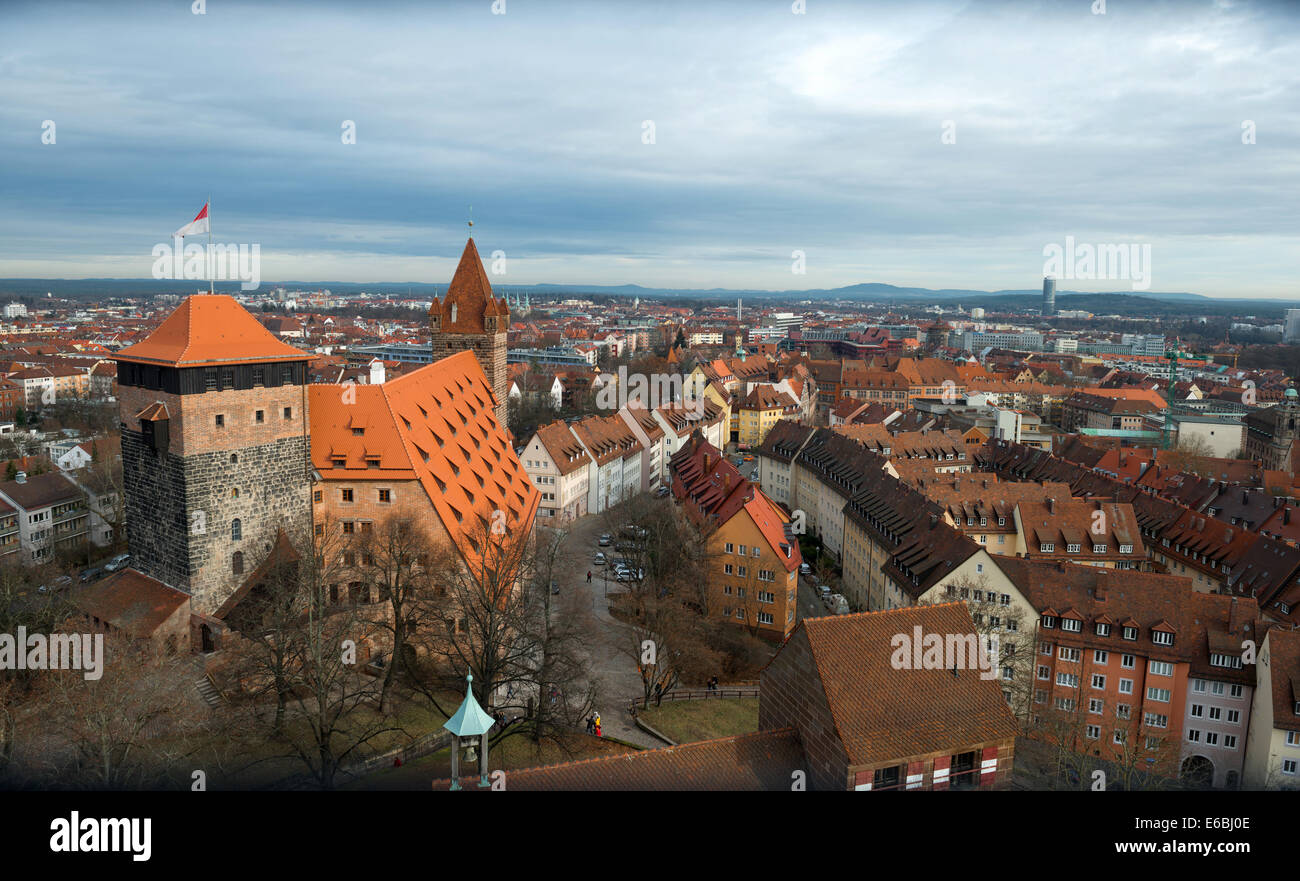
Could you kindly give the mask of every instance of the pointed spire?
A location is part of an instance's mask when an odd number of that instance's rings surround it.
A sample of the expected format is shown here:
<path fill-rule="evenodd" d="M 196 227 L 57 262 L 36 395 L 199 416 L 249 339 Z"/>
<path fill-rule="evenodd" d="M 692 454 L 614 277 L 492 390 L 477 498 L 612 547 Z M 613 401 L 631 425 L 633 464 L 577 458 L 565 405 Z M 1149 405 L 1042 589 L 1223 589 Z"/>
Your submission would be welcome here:
<path fill-rule="evenodd" d="M 467 674 L 467 692 L 464 700 L 454 715 L 442 726 L 457 737 L 468 737 L 479 736 L 486 733 L 492 728 L 494 721 L 481 707 L 474 697 L 472 690 L 472 674 Z"/>

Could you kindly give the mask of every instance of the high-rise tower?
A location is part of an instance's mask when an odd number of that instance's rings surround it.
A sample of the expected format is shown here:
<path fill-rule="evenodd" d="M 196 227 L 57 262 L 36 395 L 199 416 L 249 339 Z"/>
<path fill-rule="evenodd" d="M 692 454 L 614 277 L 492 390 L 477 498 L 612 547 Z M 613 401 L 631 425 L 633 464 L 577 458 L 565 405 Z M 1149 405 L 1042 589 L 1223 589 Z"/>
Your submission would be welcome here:
<path fill-rule="evenodd" d="M 506 356 L 510 311 L 506 300 L 495 298 L 472 237 L 468 240 L 445 296 L 440 300 L 435 297 L 429 311 L 432 357 L 436 361 L 467 348 L 473 351 L 485 374 L 496 398 L 494 412 L 502 431 L 507 427 L 508 386 Z"/>
<path fill-rule="evenodd" d="M 191 595 L 191 610 L 200 617 L 213 615 L 265 557 L 280 530 L 303 536 L 311 525 L 306 366 L 311 356 L 278 340 L 229 295 L 197 295 L 187 298 L 150 336 L 117 353 L 125 509 L 133 569 Z"/>
<path fill-rule="evenodd" d="M 1055 279 L 1046 276 L 1043 281 L 1042 306 L 1041 314 L 1044 316 L 1054 316 L 1056 313 L 1055 300 L 1056 284 Z"/>

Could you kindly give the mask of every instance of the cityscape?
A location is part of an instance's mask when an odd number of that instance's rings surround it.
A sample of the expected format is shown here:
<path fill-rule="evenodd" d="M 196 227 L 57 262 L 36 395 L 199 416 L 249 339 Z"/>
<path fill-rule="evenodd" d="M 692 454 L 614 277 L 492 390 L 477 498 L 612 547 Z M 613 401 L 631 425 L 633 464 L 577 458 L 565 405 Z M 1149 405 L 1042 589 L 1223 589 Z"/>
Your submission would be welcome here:
<path fill-rule="evenodd" d="M 197 2 L 124 5 L 121 20 L 70 6 L 17 4 L 0 15 L 31 50 L 0 50 L 0 81 L 17 86 L 12 109 L 0 110 L 11 202 L 0 208 L 0 787 L 14 796 L 169 791 L 468 792 L 970 791 L 1028 820 L 1070 791 L 1214 798 L 1213 815 L 1116 802 L 1095 853 L 1249 853 L 1274 793 L 1300 790 L 1300 291 L 1288 176 L 1294 175 L 1296 11 L 1280 4 L 884 4 L 880 21 L 850 5 L 779 2 L 767 11 L 724 3 L 611 13 L 626 28 L 681 37 L 648 50 L 623 32 L 603 47 L 586 5 L 378 3 L 373 11 Z M 1155 109 L 1143 124 L 1216 139 L 1215 161 L 1252 163 L 1198 189 L 1156 169 L 1132 189 L 1132 206 L 1079 189 L 1118 161 L 1175 165 L 1189 147 L 1131 146 L 1090 98 L 1073 134 L 1091 146 L 1021 145 L 999 158 L 1003 106 L 1021 97 L 1050 118 L 1039 84 L 1017 80 L 1021 64 L 960 56 L 926 71 L 906 60 L 907 47 L 948 46 L 967 27 L 980 55 L 1008 25 L 1059 35 L 1076 49 L 1139 48 L 1121 72 L 1151 89 L 1236 64 L 1228 82 L 1184 92 L 1186 117 Z M 173 146 L 138 85 L 195 48 L 250 27 L 249 69 L 221 63 L 213 75 L 235 84 L 265 76 L 266 92 L 239 111 L 265 137 L 272 108 L 302 98 L 281 143 L 196 144 L 194 158 L 210 157 L 216 174 L 166 155 Z M 608 82 L 566 59 L 508 97 L 493 92 L 518 74 L 418 71 L 401 20 L 437 32 L 449 69 L 481 46 L 548 40 L 608 68 Z M 38 811 L 34 848 L 150 854 L 150 823 Z M 293 141 L 328 100 L 294 51 L 264 55 L 297 17 L 317 14 L 325 46 L 355 45 L 367 60 L 341 59 L 321 77 L 342 90 L 316 142 Z M 63 27 L 68 48 L 121 32 L 127 47 L 158 38 L 144 69 L 95 53 L 65 79 L 41 41 Z M 984 187 L 952 192 L 954 217 L 918 220 L 913 161 L 936 166 L 934 187 L 967 169 Z M 615 54 L 692 66 L 690 85 L 717 86 L 716 120 L 678 108 L 688 75 L 675 69 L 656 86 Z M 839 146 L 854 124 L 877 137 L 910 138 L 916 107 L 927 106 L 923 146 L 868 155 Z M 1059 191 L 1045 191 L 1034 149 L 1074 157 Z M 1242 213 L 1220 201 L 1220 186 L 1260 191 L 1258 211 Z M 863 821 L 900 831 L 907 820 L 863 796 Z M 801 78 L 787 93 L 752 94 L 759 70 Z M 734 28 L 709 64 L 693 28 Z M 448 120 L 478 118 L 508 141 L 443 130 Z M 787 149 L 814 150 L 782 183 L 771 175 Z M 179 75 L 182 107 L 194 109 L 210 86 Z M 127 196 L 124 180 L 155 164 L 148 194 Z M 410 75 L 436 92 L 422 122 Z M 132 800 L 128 813 L 168 821 L 149 799 Z M 986 76 L 983 104 L 953 76 Z M 1017 165 L 1042 203 L 1024 211 Z M 789 59 L 772 47 L 807 25 Z M 113 91 L 117 118 L 85 96 Z M 1222 132 L 1189 123 L 1214 107 Z M 1114 106 L 1138 113 L 1140 88 Z"/>

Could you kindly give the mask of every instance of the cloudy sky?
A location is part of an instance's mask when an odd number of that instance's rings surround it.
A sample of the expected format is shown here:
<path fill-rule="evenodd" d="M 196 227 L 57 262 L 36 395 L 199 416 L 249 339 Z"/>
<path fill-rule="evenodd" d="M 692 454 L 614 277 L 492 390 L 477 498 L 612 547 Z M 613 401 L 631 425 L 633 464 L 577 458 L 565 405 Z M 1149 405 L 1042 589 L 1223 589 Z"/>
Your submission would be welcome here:
<path fill-rule="evenodd" d="M 506 254 L 503 281 L 788 289 L 875 282 L 932 287 L 1034 288 L 1044 272 L 1044 247 L 1065 242 L 1151 245 L 1151 290 L 1300 299 L 1300 5 L 1236 2 L 1156 3 L 1108 0 L 1101 15 L 1090 0 L 1049 3 L 836 3 L 812 0 L 796 15 L 789 0 L 561 3 L 519 0 L 438 3 L 247 3 L 207 0 L 205 15 L 176 2 L 0 4 L 0 277 L 149 277 L 153 250 L 211 198 L 215 241 L 261 244 L 263 279 L 446 282 L 464 241 L 470 205 L 480 252 Z M 1128 281 L 1061 280 L 1062 290 L 1126 290 Z M 794 252 L 804 253 L 805 274 L 792 273 Z M 348 120 L 355 124 L 355 143 L 342 143 Z"/>

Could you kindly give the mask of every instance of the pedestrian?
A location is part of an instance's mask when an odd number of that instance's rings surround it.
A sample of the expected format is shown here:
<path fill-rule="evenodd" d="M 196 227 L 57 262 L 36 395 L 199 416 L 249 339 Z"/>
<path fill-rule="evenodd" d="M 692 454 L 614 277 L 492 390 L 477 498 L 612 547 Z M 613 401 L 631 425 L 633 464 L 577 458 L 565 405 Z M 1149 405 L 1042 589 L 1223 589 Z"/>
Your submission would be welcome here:
<path fill-rule="evenodd" d="M 663 688 L 661 683 L 655 682 L 654 692 L 656 704 L 657 707 L 661 705 L 661 700 Z"/>
<path fill-rule="evenodd" d="M 595 734 L 598 738 L 602 736 L 601 724 L 597 723 L 595 727 Z"/>
<path fill-rule="evenodd" d="M 553 685 L 550 691 L 550 695 L 552 706 L 557 702 L 558 694 L 558 688 Z"/>
<path fill-rule="evenodd" d="M 586 732 L 590 734 L 594 733 L 595 728 L 594 715 L 589 715 L 586 720 Z"/>
<path fill-rule="evenodd" d="M 637 714 L 637 707 L 634 699 L 629 706 L 629 712 L 633 720 L 635 721 Z"/>
<path fill-rule="evenodd" d="M 592 579 L 592 573 L 590 570 L 587 572 L 586 579 L 587 583 L 591 583 Z"/>

